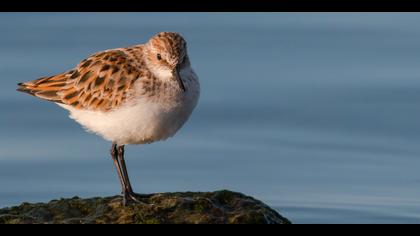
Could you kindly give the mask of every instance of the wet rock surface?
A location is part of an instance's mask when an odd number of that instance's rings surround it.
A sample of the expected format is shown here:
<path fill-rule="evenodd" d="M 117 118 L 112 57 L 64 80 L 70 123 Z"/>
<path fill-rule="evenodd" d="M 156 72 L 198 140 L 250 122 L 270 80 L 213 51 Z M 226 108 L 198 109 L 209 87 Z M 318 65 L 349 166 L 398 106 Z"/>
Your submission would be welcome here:
<path fill-rule="evenodd" d="M 214 192 L 195 192 L 159 193 L 145 196 L 142 203 L 134 203 L 127 206 L 122 206 L 120 196 L 108 197 L 103 198 L 99 197 L 87 199 L 76 198 L 55 200 L 48 203 L 38 203 L 32 204 L 26 203 L 13 207 L 0 209 L 0 224 L 291 224 L 288 220 L 260 201 L 240 193 L 223 190 Z"/>

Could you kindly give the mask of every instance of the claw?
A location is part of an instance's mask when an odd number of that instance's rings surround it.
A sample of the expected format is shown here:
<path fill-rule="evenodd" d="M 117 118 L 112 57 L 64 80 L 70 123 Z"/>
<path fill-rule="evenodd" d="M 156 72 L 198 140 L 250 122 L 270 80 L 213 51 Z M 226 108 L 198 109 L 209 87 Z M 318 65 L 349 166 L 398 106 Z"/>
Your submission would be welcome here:
<path fill-rule="evenodd" d="M 123 200 L 122 204 L 125 206 L 127 206 L 131 203 L 142 204 L 146 205 L 150 205 L 152 204 L 148 204 L 141 200 L 143 198 L 144 200 L 144 196 L 148 196 L 147 195 L 143 195 L 134 193 L 125 193 L 123 196 Z"/>

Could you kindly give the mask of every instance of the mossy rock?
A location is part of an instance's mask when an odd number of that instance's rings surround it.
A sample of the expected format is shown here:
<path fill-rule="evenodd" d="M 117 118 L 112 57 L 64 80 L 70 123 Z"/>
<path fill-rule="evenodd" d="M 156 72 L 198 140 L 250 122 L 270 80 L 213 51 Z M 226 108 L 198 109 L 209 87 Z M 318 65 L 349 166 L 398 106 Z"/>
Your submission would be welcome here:
<path fill-rule="evenodd" d="M 127 206 L 122 206 L 120 196 L 102 198 L 98 197 L 87 199 L 76 198 L 55 200 L 48 203 L 39 203 L 33 204 L 25 203 L 15 207 L 0 209 L 0 224 L 290 224 L 290 221 L 260 201 L 240 193 L 224 190 L 213 192 L 185 192 L 152 194 L 144 197 L 142 204 L 131 204 Z"/>

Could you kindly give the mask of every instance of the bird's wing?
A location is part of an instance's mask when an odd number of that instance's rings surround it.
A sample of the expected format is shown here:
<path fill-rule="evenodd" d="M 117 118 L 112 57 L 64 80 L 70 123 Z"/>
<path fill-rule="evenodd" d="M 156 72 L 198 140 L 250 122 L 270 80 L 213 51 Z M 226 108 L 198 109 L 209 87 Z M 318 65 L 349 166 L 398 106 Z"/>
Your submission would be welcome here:
<path fill-rule="evenodd" d="M 141 77 L 141 72 L 139 68 L 133 64 L 133 60 L 128 57 L 122 50 L 110 50 L 95 54 L 80 62 L 75 69 L 67 72 L 50 77 L 46 77 L 31 81 L 19 84 L 18 91 L 25 92 L 40 98 L 72 106 L 78 109 L 83 109 L 99 111 L 107 111 L 118 107 L 127 99 L 130 89 L 134 86 L 134 82 Z"/>

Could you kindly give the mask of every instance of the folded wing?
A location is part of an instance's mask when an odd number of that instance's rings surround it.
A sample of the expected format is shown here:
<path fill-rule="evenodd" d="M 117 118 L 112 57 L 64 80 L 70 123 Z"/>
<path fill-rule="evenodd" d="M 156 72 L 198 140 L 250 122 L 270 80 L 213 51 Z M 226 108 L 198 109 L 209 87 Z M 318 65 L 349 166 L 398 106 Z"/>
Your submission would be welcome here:
<path fill-rule="evenodd" d="M 141 77 L 141 71 L 127 55 L 122 50 L 110 50 L 95 54 L 80 62 L 75 69 L 50 77 L 46 77 L 23 83 L 18 84 L 18 90 L 43 99 L 72 106 L 78 109 L 84 109 L 100 111 L 107 111 L 119 107 L 130 95 L 130 90 L 134 85 L 135 81 Z"/>

